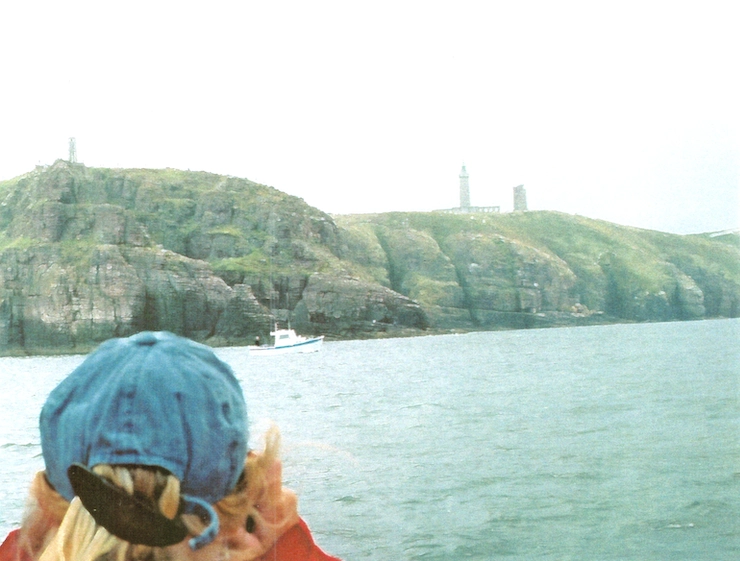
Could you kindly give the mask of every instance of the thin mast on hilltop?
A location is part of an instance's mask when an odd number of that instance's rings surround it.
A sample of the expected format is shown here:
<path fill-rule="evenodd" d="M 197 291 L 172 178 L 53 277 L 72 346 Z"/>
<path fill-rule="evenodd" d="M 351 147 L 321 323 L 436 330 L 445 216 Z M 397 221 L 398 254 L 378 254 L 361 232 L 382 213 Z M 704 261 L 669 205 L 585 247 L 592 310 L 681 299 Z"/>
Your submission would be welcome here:
<path fill-rule="evenodd" d="M 74 137 L 70 137 L 69 140 L 69 162 L 72 163 L 77 163 L 76 146 L 76 141 Z"/>

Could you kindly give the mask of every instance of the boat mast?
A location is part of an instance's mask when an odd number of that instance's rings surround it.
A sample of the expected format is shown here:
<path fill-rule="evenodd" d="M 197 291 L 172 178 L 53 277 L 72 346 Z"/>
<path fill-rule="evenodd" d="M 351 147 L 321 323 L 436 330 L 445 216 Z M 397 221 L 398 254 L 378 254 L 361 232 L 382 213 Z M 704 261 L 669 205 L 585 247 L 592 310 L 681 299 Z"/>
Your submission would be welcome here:
<path fill-rule="evenodd" d="M 279 301 L 279 291 L 276 292 L 273 274 L 273 261 L 274 253 L 277 247 L 276 223 L 276 217 L 273 209 L 271 210 L 268 222 L 268 232 L 270 236 L 270 244 L 268 258 L 269 284 L 269 296 L 270 314 L 273 326 L 273 331 L 278 331 L 278 324 L 275 309 L 275 296 L 277 295 Z"/>

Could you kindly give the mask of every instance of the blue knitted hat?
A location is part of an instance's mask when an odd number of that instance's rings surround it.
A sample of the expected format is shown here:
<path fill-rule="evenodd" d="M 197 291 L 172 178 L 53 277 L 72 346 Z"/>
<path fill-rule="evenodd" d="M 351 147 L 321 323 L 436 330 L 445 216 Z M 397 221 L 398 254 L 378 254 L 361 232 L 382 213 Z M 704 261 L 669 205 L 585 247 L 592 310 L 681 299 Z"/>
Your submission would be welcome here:
<path fill-rule="evenodd" d="M 216 357 L 210 348 L 166 332 L 143 332 L 128 338 L 111 340 L 104 343 L 52 391 L 43 407 L 40 418 L 41 443 L 48 481 L 64 498 L 71 501 L 75 494 L 68 478 L 68 469 L 75 463 L 90 467 L 100 464 L 130 464 L 161 467 L 175 475 L 181 481 L 181 492 L 212 505 L 233 490 L 243 469 L 247 451 L 247 411 L 242 391 L 230 367 Z"/>

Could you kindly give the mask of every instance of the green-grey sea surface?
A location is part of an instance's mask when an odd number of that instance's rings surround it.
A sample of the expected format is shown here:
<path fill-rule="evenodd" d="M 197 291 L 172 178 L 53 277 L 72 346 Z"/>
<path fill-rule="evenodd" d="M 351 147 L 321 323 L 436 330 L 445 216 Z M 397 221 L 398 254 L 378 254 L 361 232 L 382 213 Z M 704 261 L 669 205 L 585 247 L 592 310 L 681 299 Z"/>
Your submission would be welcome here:
<path fill-rule="evenodd" d="M 282 431 L 285 484 L 299 492 L 299 508 L 321 546 L 346 560 L 449 560 L 530 559 L 555 560 L 740 560 L 740 320 L 707 321 L 494 332 L 365 341 L 327 342 L 319 354 L 250 358 L 244 348 L 217 349 L 241 380 L 249 407 L 252 446 L 259 447 L 261 434 L 274 422 Z M 30 477 L 42 465 L 37 424 L 39 410 L 50 389 L 83 359 L 79 357 L 0 358 L 0 379 L 4 388 L 0 413 L 0 532 L 4 535 L 19 524 Z"/>

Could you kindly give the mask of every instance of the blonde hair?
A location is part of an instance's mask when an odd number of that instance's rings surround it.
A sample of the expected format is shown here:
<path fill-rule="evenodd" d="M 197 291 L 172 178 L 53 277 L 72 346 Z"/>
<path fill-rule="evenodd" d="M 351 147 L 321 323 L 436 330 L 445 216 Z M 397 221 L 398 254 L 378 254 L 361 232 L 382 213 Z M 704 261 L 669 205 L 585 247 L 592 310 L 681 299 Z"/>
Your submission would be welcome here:
<path fill-rule="evenodd" d="M 136 561 L 155 560 L 160 558 L 152 547 L 128 543 L 114 536 L 96 522 L 76 496 L 70 504 L 50 487 L 43 474 L 39 473 L 35 478 L 31 490 L 32 503 L 24 522 L 20 545 L 35 559 L 42 561 L 93 561 L 102 558 L 118 561 Z M 130 495 L 136 493 L 138 497 L 149 499 L 162 514 L 171 519 L 177 515 L 180 497 L 180 482 L 176 477 L 157 469 L 132 466 L 114 466 L 102 464 L 94 467 L 93 471 L 125 490 Z"/>
<path fill-rule="evenodd" d="M 164 549 L 128 543 L 114 536 L 96 522 L 76 496 L 70 504 L 50 486 L 43 472 L 39 472 L 32 482 L 29 501 L 22 527 L 19 546 L 27 552 L 31 558 L 40 561 L 94 561 L 102 559 L 109 561 L 159 561 L 167 558 Z M 278 428 L 272 427 L 265 436 L 265 447 L 262 453 L 250 453 L 245 461 L 245 475 L 240 479 L 232 493 L 216 503 L 215 507 L 222 522 L 228 524 L 235 518 L 251 518 L 253 525 L 259 525 L 264 531 L 278 535 L 287 520 L 274 520 L 274 514 L 262 512 L 260 503 L 272 491 L 269 487 L 269 470 L 278 457 L 280 438 Z M 175 476 L 155 468 L 104 464 L 93 467 L 93 471 L 125 490 L 128 494 L 147 499 L 165 516 L 172 519 L 177 515 L 180 499 L 180 482 Z M 204 529 L 197 517 L 181 516 L 190 534 L 197 535 Z"/>
<path fill-rule="evenodd" d="M 297 510 L 297 499 L 294 493 L 282 487 L 281 464 L 277 461 L 280 447 L 280 434 L 277 428 L 273 426 L 266 433 L 263 453 L 249 452 L 245 468 L 245 479 L 238 484 L 236 491 L 218 502 L 215 506 L 226 528 L 235 520 L 246 521 L 246 531 L 254 536 L 259 545 L 251 553 L 254 559 L 265 553 L 285 531 L 299 521 Z"/>

